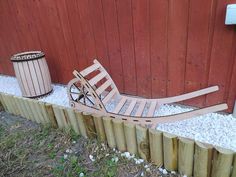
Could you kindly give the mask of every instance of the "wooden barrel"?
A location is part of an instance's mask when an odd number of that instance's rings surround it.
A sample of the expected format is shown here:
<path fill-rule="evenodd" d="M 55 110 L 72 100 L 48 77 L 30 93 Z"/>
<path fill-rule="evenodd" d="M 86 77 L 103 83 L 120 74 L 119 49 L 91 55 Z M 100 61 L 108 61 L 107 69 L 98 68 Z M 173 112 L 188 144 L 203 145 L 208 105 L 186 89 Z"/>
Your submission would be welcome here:
<path fill-rule="evenodd" d="M 51 92 L 52 91 L 51 80 L 49 70 L 45 59 L 45 55 L 43 52 L 39 51 L 28 51 L 30 52 L 25 52 L 16 54 L 11 57 L 11 60 L 13 63 L 15 74 L 17 79 L 23 96 L 32 98 L 42 96 L 47 94 Z"/>

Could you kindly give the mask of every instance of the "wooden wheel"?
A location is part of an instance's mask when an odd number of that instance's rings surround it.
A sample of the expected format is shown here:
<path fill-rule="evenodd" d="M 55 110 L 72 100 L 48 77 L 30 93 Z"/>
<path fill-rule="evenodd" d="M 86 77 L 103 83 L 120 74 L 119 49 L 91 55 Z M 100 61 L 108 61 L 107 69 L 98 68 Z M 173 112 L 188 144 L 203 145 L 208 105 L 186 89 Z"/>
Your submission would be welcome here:
<path fill-rule="evenodd" d="M 71 80 L 68 85 L 68 94 L 72 101 L 85 105 L 91 107 L 95 107 L 95 101 L 93 97 L 91 95 L 89 91 L 81 82 L 78 78 L 75 78 Z"/>

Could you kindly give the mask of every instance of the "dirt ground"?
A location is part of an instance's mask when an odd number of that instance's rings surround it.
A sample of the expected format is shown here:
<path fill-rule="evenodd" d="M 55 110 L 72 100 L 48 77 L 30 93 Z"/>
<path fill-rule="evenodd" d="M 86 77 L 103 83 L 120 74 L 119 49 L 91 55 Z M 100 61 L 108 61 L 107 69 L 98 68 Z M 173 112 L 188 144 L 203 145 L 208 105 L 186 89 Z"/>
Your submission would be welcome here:
<path fill-rule="evenodd" d="M 118 152 L 109 148 L 105 144 L 101 143 L 96 140 L 89 140 L 76 135 L 73 131 L 69 130 L 67 132 L 49 127 L 45 127 L 21 117 L 15 116 L 2 111 L 0 114 L 0 175 L 1 177 L 42 176 L 74 177 L 75 176 L 81 177 L 86 176 L 109 177 L 118 176 L 123 177 L 128 176 L 132 177 L 143 176 L 151 176 L 155 177 L 159 176 L 168 177 L 177 177 L 179 175 L 164 171 L 154 165 L 144 162 L 140 164 L 136 164 L 134 159 L 128 159 L 124 157 Z"/>

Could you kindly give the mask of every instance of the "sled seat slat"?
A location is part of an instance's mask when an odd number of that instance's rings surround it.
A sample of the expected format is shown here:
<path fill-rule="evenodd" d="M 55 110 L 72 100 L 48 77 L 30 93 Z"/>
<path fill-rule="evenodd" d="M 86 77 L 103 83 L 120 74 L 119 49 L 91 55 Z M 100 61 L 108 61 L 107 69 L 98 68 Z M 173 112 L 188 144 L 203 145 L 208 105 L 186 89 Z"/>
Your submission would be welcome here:
<path fill-rule="evenodd" d="M 107 80 L 107 81 L 103 83 L 100 87 L 95 90 L 98 95 L 102 94 L 110 85 L 111 87 L 111 83 L 112 84 L 110 80 Z"/>
<path fill-rule="evenodd" d="M 108 103 L 116 93 L 117 93 L 115 89 L 112 90 L 112 91 L 108 93 L 104 99 L 102 101 L 104 105 Z"/>
<path fill-rule="evenodd" d="M 119 112 L 124 105 L 127 100 L 125 97 L 122 97 L 117 105 L 114 110 L 115 111 L 111 111 L 116 114 L 116 113 L 120 113 Z"/>
<path fill-rule="evenodd" d="M 101 80 L 106 76 L 106 73 L 104 72 L 100 72 L 100 73 L 88 81 L 91 86 L 93 86 Z"/>
<path fill-rule="evenodd" d="M 136 104 L 136 100 L 131 100 L 131 101 L 127 109 L 124 114 L 125 115 L 130 115 Z"/>
<path fill-rule="evenodd" d="M 135 114 L 135 116 L 141 116 L 145 107 L 146 103 L 146 101 L 141 101 L 139 105 L 138 109 Z"/>
<path fill-rule="evenodd" d="M 80 74 L 84 77 L 98 69 L 100 66 L 98 63 L 96 63 L 92 65 L 81 71 Z"/>
<path fill-rule="evenodd" d="M 152 117 L 155 111 L 156 106 L 157 102 L 156 101 L 152 101 L 150 104 L 149 111 L 148 109 L 147 117 Z"/>

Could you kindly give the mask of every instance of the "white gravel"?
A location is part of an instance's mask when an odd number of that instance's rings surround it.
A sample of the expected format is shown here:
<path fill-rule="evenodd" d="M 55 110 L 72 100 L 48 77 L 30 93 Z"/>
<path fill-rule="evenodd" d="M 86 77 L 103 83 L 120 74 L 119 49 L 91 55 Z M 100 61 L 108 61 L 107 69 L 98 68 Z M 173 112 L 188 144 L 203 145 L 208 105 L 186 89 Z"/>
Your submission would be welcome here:
<path fill-rule="evenodd" d="M 236 119 L 231 114 L 225 115 L 215 113 L 211 113 L 206 115 L 197 117 L 190 119 L 176 122 L 172 123 L 158 124 L 157 129 L 184 137 L 194 139 L 198 141 L 208 143 L 217 146 L 229 149 L 236 151 Z M 49 95 L 45 97 L 39 99 L 39 100 L 58 105 L 69 107 L 66 89 L 66 87 L 62 85 L 53 85 L 53 92 Z M 0 75 L 0 92 L 21 96 L 21 92 L 18 85 L 16 78 L 2 75 Z M 155 115 L 161 116 L 174 114 L 189 111 L 192 109 L 173 105 L 162 105 L 159 109 L 155 111 Z M 114 100 L 107 105 L 107 109 L 111 111 L 115 106 L 117 104 L 117 100 Z"/>

